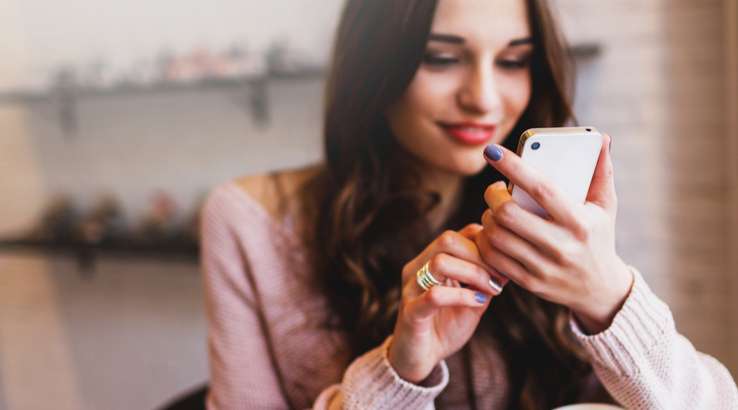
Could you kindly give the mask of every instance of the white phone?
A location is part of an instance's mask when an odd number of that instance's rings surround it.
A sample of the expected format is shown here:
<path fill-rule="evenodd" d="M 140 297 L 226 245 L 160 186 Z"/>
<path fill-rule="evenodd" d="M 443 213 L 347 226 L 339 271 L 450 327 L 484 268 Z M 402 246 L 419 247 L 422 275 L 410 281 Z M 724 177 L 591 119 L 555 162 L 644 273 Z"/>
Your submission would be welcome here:
<path fill-rule="evenodd" d="M 593 127 L 558 127 L 556 128 L 535 128 L 529 129 L 522 134 L 518 142 L 517 152 L 524 162 L 536 169 L 545 176 L 562 191 L 565 196 L 575 203 L 584 203 L 588 192 L 603 142 L 603 135 Z M 546 211 L 531 197 L 521 188 L 511 184 L 509 189 L 514 200 L 522 207 L 544 218 L 548 216 Z"/>

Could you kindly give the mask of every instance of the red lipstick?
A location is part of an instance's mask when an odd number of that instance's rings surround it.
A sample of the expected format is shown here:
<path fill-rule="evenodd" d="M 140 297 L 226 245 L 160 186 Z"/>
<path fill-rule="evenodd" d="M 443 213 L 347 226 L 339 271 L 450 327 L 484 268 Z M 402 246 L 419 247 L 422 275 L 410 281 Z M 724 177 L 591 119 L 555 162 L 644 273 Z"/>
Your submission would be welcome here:
<path fill-rule="evenodd" d="M 456 141 L 466 145 L 478 145 L 485 144 L 492 139 L 496 126 L 492 124 L 466 122 L 464 123 L 439 123 L 449 136 Z"/>

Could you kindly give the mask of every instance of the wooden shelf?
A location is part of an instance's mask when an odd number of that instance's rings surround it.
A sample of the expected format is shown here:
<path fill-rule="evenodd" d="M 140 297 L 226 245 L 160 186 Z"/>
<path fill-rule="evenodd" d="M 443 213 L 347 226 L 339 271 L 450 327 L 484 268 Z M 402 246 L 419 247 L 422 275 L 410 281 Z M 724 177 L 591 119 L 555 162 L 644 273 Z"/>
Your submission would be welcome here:
<path fill-rule="evenodd" d="M 48 101 L 56 101 L 61 98 L 85 99 L 90 98 L 140 95 L 200 91 L 223 90 L 230 90 L 281 81 L 321 80 L 324 76 L 324 72 L 320 67 L 297 72 L 268 73 L 264 75 L 227 78 L 208 78 L 191 82 L 163 81 L 147 84 L 121 84 L 106 88 L 96 87 L 74 86 L 57 88 L 45 91 L 37 91 L 33 92 L 20 90 L 7 92 L 0 92 L 0 103 L 18 104 Z"/>
<path fill-rule="evenodd" d="M 245 94 L 247 108 L 256 124 L 263 126 L 268 125 L 270 117 L 267 86 L 274 82 L 297 81 L 318 81 L 324 79 L 324 71 L 320 68 L 310 68 L 292 72 L 271 72 L 263 75 L 228 78 L 209 78 L 188 82 L 164 81 L 147 84 L 122 84 L 107 88 L 78 86 L 59 87 L 46 91 L 20 91 L 0 92 L 0 103 L 22 105 L 50 103 L 56 105 L 59 124 L 64 134 L 68 136 L 76 134 L 78 129 L 78 105 L 80 101 L 99 98 L 115 98 L 123 96 L 143 96 L 192 92 L 223 91 L 231 91 Z"/>
<path fill-rule="evenodd" d="M 28 240 L 0 240 L 0 251 L 28 251 L 58 254 L 78 255 L 82 254 L 105 255 L 115 255 L 124 257 L 157 258 L 166 258 L 195 261 L 199 258 L 199 248 L 197 243 L 183 242 L 175 242 L 154 244 L 134 243 L 102 244 L 91 244 L 75 243 L 57 244 Z"/>

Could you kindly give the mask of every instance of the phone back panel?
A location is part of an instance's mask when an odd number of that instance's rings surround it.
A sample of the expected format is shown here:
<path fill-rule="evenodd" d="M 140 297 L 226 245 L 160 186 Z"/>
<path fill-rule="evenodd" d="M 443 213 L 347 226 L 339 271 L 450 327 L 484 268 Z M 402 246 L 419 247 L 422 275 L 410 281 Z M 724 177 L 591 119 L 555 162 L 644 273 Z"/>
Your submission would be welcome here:
<path fill-rule="evenodd" d="M 560 128 L 536 128 L 527 130 L 521 137 L 518 148 L 518 153 L 525 162 L 537 170 L 562 191 L 567 198 L 576 203 L 584 203 L 587 195 L 603 142 L 603 136 L 594 127 L 562 127 Z M 512 186 L 512 196 L 515 201 L 524 208 L 543 217 L 548 216 L 541 206 L 518 186 Z M 538 148 L 532 149 L 537 142 Z"/>

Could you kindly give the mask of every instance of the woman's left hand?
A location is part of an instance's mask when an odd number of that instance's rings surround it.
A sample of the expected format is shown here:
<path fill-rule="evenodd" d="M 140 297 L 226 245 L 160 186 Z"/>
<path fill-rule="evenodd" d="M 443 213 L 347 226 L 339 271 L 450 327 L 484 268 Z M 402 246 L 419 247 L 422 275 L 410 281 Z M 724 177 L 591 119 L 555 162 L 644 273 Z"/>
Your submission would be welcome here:
<path fill-rule="evenodd" d="M 482 216 L 483 229 L 474 237 L 481 255 L 486 263 L 503 273 L 520 286 L 544 299 L 569 307 L 587 332 L 596 333 L 606 329 L 628 295 L 633 280 L 632 273 L 615 251 L 615 223 L 617 204 L 611 157 L 609 151 L 610 137 L 606 135 L 585 204 L 572 203 L 554 186 L 512 152 L 498 145 L 493 147 L 502 151 L 501 159 L 495 161 L 487 157 L 488 162 L 537 201 L 550 217 L 545 219 L 522 208 L 513 201 L 503 181 L 490 185 L 483 196 L 490 208 Z"/>

